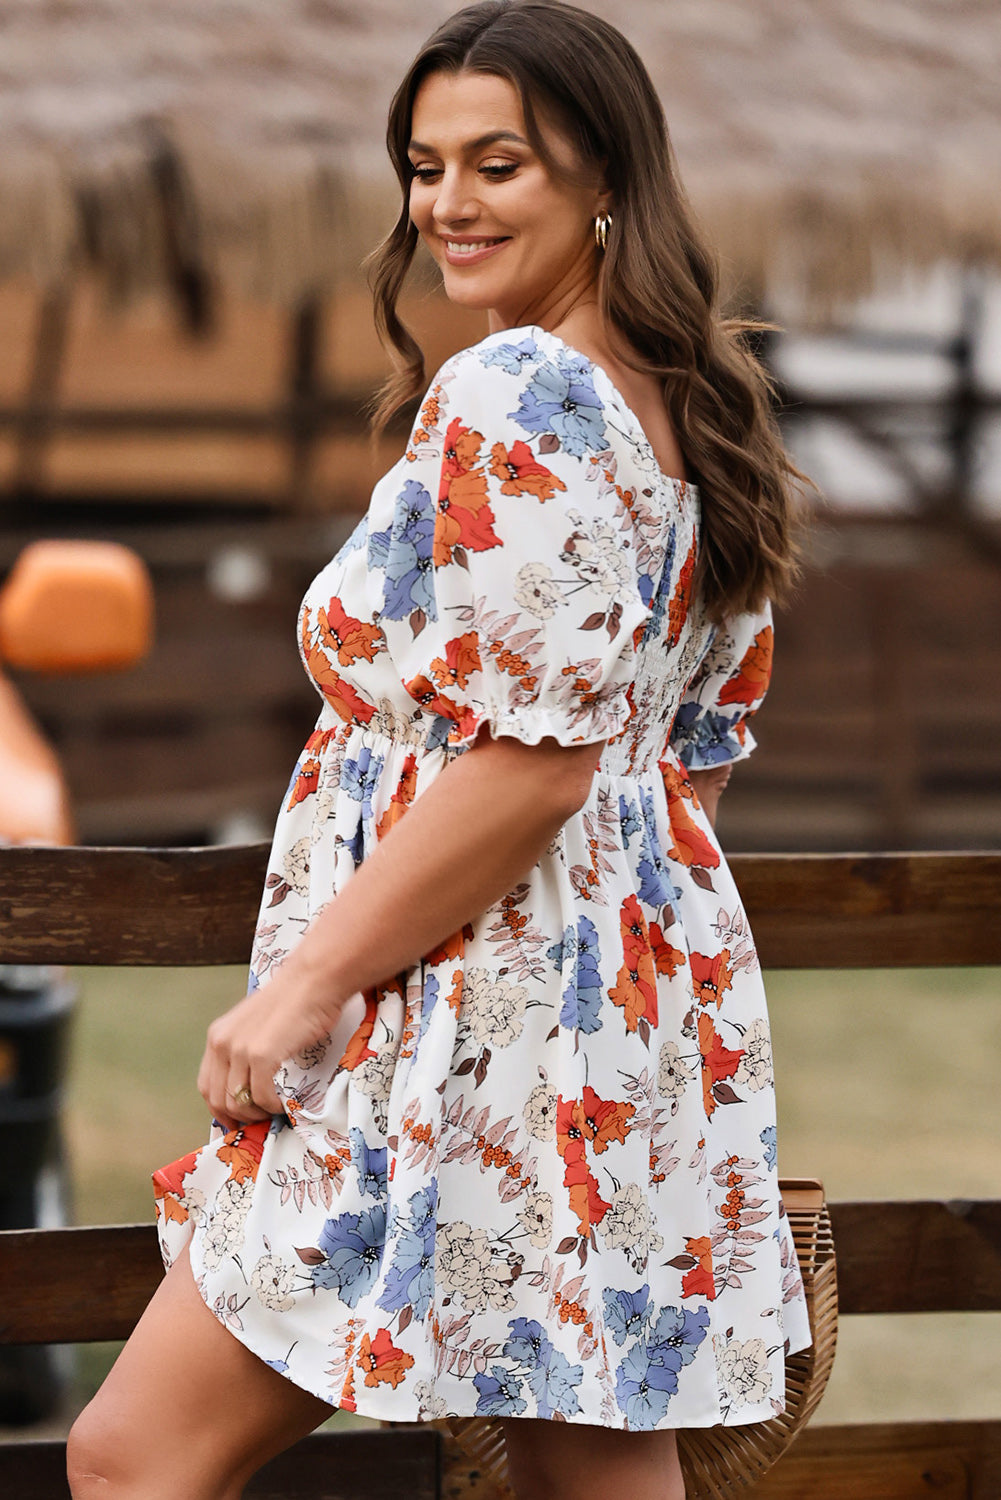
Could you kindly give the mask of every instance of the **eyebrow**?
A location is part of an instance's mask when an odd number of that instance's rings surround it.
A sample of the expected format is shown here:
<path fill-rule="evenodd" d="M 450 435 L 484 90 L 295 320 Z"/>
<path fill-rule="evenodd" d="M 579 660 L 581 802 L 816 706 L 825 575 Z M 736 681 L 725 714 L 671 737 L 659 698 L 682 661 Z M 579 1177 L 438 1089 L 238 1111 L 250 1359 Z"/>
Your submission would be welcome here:
<path fill-rule="evenodd" d="M 527 146 L 529 142 L 516 133 L 505 130 L 500 130 L 488 133 L 468 143 L 465 149 L 470 150 L 479 150 L 501 141 L 507 141 Z M 408 151 L 416 153 L 423 153 L 431 155 L 437 154 L 434 147 L 413 139 L 409 144 Z"/>

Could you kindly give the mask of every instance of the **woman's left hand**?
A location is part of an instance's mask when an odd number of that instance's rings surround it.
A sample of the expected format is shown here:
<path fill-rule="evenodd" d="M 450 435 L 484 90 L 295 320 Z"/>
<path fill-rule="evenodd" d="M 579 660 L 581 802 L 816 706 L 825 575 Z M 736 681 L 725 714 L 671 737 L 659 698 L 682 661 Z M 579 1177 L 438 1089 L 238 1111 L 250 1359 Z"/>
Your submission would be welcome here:
<path fill-rule="evenodd" d="M 228 1130 L 242 1123 L 264 1120 L 282 1112 L 283 1106 L 275 1089 L 274 1077 L 285 1061 L 329 1032 L 336 1021 L 336 1009 L 314 999 L 301 979 L 283 969 L 263 987 L 251 993 L 209 1025 L 197 1086 L 214 1117 Z"/>

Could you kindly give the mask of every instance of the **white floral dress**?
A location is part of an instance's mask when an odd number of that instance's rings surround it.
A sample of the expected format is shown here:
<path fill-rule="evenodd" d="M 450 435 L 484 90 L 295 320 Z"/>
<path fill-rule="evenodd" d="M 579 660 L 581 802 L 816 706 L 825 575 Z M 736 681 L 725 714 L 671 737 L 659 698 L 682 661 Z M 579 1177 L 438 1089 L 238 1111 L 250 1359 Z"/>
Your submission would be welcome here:
<path fill-rule="evenodd" d="M 287 1062 L 276 1079 L 286 1112 L 271 1123 L 225 1134 L 155 1175 L 164 1260 L 190 1240 L 192 1270 L 207 1305 L 261 1359 L 331 1404 L 390 1420 L 482 1415 L 554 1418 L 632 1430 L 750 1422 L 772 1417 L 784 1402 L 784 1352 L 810 1343 L 801 1279 L 778 1195 L 771 1054 L 761 976 L 741 902 L 686 771 L 744 757 L 754 744 L 745 723 L 767 688 L 772 641 L 768 613 L 712 628 L 691 592 L 700 520 L 697 488 L 662 474 L 638 423 L 604 373 L 554 335 L 533 327 L 493 335 L 447 362 L 431 385 L 403 458 L 376 487 L 367 517 L 308 590 L 299 619 L 303 661 L 324 702 L 279 814 L 252 961 L 251 986 L 263 984 L 309 923 L 482 725 L 533 744 L 550 735 L 564 745 L 606 741 L 586 805 L 568 821 L 526 880 L 405 973 L 350 1002 L 334 1035 Z"/>

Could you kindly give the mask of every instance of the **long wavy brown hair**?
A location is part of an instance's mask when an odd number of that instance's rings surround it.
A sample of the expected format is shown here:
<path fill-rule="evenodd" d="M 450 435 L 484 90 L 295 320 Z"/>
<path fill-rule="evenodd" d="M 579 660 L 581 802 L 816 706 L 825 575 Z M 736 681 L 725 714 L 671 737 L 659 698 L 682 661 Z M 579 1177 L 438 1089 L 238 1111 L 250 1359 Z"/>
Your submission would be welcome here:
<path fill-rule="evenodd" d="M 414 100 L 423 81 L 432 73 L 468 70 L 506 78 L 519 92 L 531 145 L 551 172 L 565 172 L 553 158 L 539 123 L 541 116 L 575 146 L 581 173 L 600 174 L 613 195 L 611 224 L 598 278 L 599 305 L 616 355 L 631 367 L 656 376 L 690 472 L 701 493 L 702 525 L 697 581 L 705 606 L 713 619 L 760 607 L 766 598 L 781 602 L 796 577 L 797 488 L 809 482 L 785 452 L 774 413 L 775 386 L 751 349 L 752 339 L 776 325 L 720 314 L 718 260 L 696 225 L 678 176 L 663 110 L 644 66 L 628 41 L 602 18 L 556 0 L 484 0 L 459 11 L 441 26 L 419 52 L 392 100 L 387 131 L 387 146 L 404 195 L 398 221 L 369 261 L 379 336 L 393 350 L 397 367 L 380 394 L 374 417 L 375 430 L 422 393 L 427 382 L 422 351 L 398 314 L 398 301 L 419 240 L 408 210 L 413 169 L 408 156 Z"/>

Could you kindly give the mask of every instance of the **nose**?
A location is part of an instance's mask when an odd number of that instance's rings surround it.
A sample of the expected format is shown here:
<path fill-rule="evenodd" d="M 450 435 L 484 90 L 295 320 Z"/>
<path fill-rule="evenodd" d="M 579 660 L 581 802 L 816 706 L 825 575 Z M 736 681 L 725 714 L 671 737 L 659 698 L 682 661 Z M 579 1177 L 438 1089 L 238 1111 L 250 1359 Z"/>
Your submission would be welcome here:
<path fill-rule="evenodd" d="M 470 221 L 477 216 L 478 206 L 469 174 L 460 169 L 452 170 L 446 169 L 442 176 L 432 211 L 433 219 L 439 228 L 453 227 Z"/>

